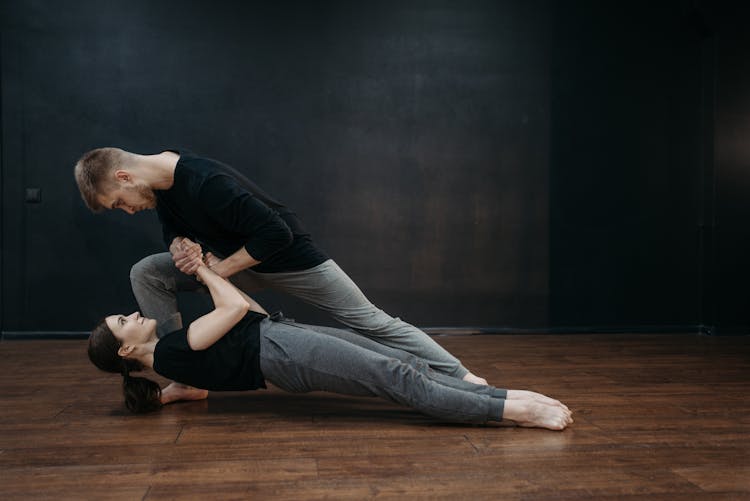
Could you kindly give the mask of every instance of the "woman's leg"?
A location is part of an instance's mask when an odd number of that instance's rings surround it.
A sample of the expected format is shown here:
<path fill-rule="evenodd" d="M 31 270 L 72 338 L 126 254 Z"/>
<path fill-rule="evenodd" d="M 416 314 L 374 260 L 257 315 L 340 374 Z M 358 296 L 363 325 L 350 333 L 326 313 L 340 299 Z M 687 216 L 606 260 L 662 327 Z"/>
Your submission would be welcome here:
<path fill-rule="evenodd" d="M 412 366 L 432 379 L 437 381 L 446 386 L 482 394 L 486 394 L 496 398 L 503 398 L 507 400 L 534 400 L 549 405 L 560 406 L 568 410 L 566 406 L 559 401 L 536 392 L 524 390 L 509 390 L 497 388 L 489 385 L 478 385 L 434 371 L 425 361 L 407 352 L 381 344 L 374 339 L 347 330 L 330 327 L 298 323 L 282 319 L 280 322 L 293 326 L 314 331 L 341 339 L 388 357 L 395 358 Z"/>
<path fill-rule="evenodd" d="M 324 326 L 311 325 L 284 320 L 279 322 L 292 326 L 317 332 L 340 339 L 385 356 L 397 359 L 410 365 L 422 373 L 446 386 L 480 394 L 486 394 L 496 398 L 507 398 L 507 390 L 487 385 L 479 385 L 440 373 L 432 369 L 426 361 L 406 351 L 390 347 L 378 342 L 376 338 L 372 338 L 347 330 Z"/>
<path fill-rule="evenodd" d="M 450 421 L 476 423 L 506 419 L 516 422 L 519 426 L 536 427 L 560 430 L 572 422 L 571 413 L 563 404 L 542 395 L 531 392 L 508 390 L 506 399 L 491 396 L 492 391 L 506 391 L 468 383 L 433 372 L 423 372 L 413 365 L 359 346 L 368 342 L 357 336 L 351 338 L 356 344 L 343 340 L 351 334 L 346 331 L 315 326 L 317 330 L 329 331 L 325 334 L 288 323 L 272 322 L 266 318 L 261 325 L 261 368 L 267 380 L 290 392 L 325 391 L 360 396 L 379 396 L 409 406 L 426 414 Z M 376 343 L 372 347 L 380 351 L 392 350 Z M 456 384 L 465 388 L 455 388 Z"/>
<path fill-rule="evenodd" d="M 504 403 L 503 399 L 444 386 L 413 367 L 396 359 L 365 349 L 338 338 L 290 325 L 264 320 L 261 324 L 261 369 L 267 380 L 283 389 L 293 392 L 325 391 L 356 396 L 379 396 L 413 408 L 429 415 L 453 422 L 478 423 L 502 420 Z"/>

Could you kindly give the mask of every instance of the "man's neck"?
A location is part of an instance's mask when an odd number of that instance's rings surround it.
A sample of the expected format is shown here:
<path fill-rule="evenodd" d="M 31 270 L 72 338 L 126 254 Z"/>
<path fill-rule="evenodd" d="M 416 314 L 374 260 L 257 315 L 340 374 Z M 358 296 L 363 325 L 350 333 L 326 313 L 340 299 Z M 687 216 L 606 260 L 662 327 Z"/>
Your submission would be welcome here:
<path fill-rule="evenodd" d="M 179 155 L 170 151 L 166 151 L 161 153 L 153 155 L 137 155 L 137 163 L 140 168 L 139 176 L 154 190 L 167 190 L 173 185 L 175 168 L 179 159 Z"/>

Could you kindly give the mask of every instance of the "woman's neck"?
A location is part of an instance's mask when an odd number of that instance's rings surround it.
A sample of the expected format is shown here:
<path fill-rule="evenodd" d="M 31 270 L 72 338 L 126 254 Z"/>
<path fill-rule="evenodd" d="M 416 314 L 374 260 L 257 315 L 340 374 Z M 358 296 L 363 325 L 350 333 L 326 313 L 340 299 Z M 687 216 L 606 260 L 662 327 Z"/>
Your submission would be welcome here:
<path fill-rule="evenodd" d="M 143 344 L 138 347 L 138 353 L 136 358 L 140 363 L 149 368 L 153 369 L 155 347 L 158 342 L 158 338 L 154 337 L 154 338 Z"/>

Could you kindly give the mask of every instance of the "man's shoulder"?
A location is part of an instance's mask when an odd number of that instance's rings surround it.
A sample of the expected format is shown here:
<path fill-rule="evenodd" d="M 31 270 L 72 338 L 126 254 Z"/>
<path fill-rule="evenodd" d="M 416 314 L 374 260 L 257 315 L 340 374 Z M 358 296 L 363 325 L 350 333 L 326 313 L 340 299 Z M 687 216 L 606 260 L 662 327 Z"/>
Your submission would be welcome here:
<path fill-rule="evenodd" d="M 182 156 L 178 165 L 182 166 L 183 174 L 196 181 L 203 182 L 214 179 L 222 179 L 228 181 L 241 181 L 244 176 L 240 173 L 228 165 L 216 160 L 191 154 Z"/>
<path fill-rule="evenodd" d="M 192 176 L 206 176 L 217 170 L 217 162 L 210 159 L 201 157 L 193 154 L 182 154 L 178 162 L 177 168 Z"/>

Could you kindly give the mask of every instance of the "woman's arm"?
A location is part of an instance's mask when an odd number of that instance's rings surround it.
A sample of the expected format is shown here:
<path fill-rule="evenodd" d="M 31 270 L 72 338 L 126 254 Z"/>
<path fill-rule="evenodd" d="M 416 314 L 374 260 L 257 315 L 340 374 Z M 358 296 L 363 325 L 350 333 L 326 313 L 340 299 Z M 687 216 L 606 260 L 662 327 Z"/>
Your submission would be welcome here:
<path fill-rule="evenodd" d="M 224 335 L 245 316 L 251 305 L 233 285 L 213 272 L 206 266 L 201 264 L 196 271 L 197 276 L 208 288 L 215 305 L 214 310 L 192 322 L 188 328 L 187 335 L 188 343 L 193 350 L 203 350 L 208 348 Z"/>
<path fill-rule="evenodd" d="M 237 291 L 250 305 L 250 310 L 267 315 L 269 315 L 267 311 L 258 303 L 255 301 L 243 291 L 237 288 L 229 282 Z M 206 252 L 202 262 L 213 271 L 223 277 L 223 275 L 216 268 L 216 264 L 221 262 L 222 260 L 218 258 L 210 252 Z"/>

